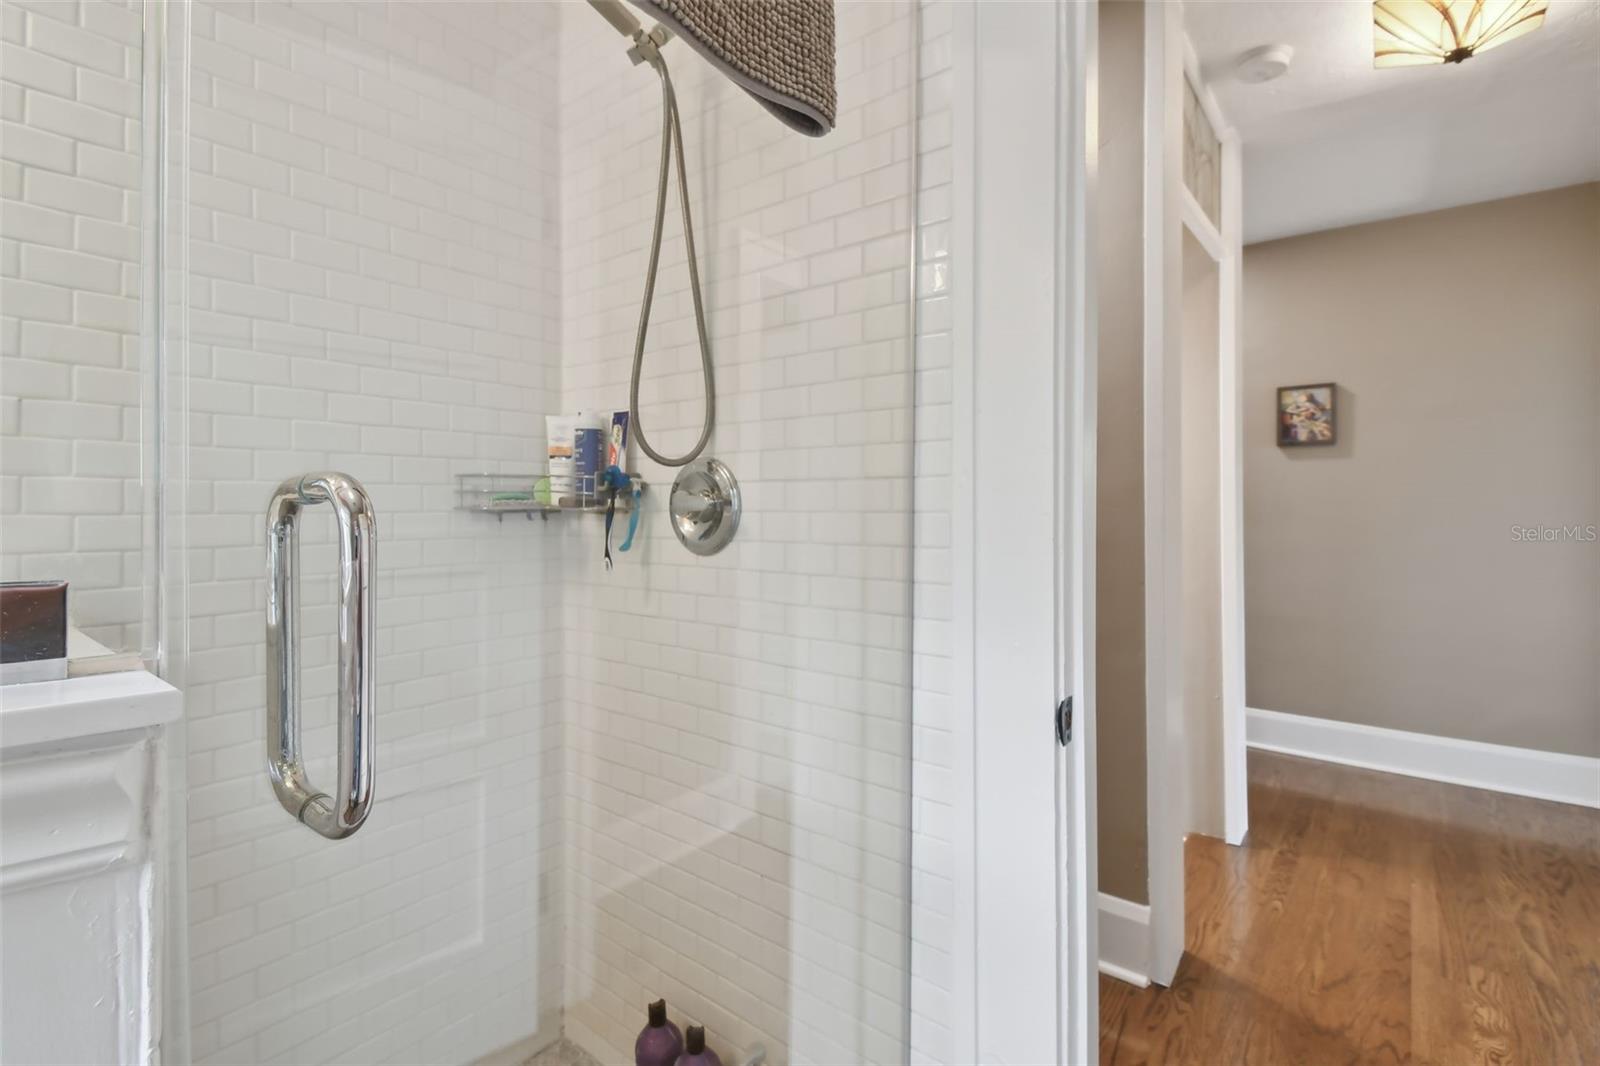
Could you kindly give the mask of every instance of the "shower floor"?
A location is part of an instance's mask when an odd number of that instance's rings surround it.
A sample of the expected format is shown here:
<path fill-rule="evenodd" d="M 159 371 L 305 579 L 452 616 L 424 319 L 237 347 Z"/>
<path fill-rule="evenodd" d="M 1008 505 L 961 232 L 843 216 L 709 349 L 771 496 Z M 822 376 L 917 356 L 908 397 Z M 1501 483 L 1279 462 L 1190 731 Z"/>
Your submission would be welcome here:
<path fill-rule="evenodd" d="M 526 1060 L 521 1066 L 603 1066 L 598 1059 L 565 1037 L 563 1037 Z"/>

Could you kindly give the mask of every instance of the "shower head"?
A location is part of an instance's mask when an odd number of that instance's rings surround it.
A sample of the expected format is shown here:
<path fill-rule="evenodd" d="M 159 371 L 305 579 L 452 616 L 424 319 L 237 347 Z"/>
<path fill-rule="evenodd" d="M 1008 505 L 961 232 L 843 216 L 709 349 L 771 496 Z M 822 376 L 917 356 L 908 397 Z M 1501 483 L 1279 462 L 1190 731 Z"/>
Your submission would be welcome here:
<path fill-rule="evenodd" d="M 647 33 L 640 22 L 621 0 L 588 0 L 591 6 L 620 33 L 634 42 L 634 46 L 628 50 L 628 55 L 635 65 L 645 62 L 655 63 L 659 56 L 659 49 L 672 38 L 671 30 L 659 23 Z"/>

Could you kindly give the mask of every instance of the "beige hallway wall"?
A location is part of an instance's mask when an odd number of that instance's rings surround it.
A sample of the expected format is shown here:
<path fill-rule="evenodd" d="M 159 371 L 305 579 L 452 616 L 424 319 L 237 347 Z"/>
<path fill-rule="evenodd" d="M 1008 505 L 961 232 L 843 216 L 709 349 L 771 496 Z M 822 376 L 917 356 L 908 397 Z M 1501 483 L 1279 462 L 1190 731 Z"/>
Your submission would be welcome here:
<path fill-rule="evenodd" d="M 1099 351 L 1098 412 L 1096 723 L 1097 731 L 1099 888 L 1103 892 L 1139 903 L 1148 902 L 1148 883 L 1145 730 L 1143 411 L 1143 5 L 1127 0 L 1113 0 L 1100 5 L 1100 174 L 1096 220 Z"/>
<path fill-rule="evenodd" d="M 1600 186 L 1591 184 L 1249 246 L 1244 259 L 1245 477 L 1248 704 L 1253 707 L 1487 742 L 1591 756 L 1600 755 L 1600 546 L 1591 533 L 1600 517 Z M 1331 380 L 1338 382 L 1339 442 L 1331 447 L 1279 449 L 1274 436 L 1274 387 Z M 1537 539 L 1541 529 L 1577 528 L 1578 538 Z"/>

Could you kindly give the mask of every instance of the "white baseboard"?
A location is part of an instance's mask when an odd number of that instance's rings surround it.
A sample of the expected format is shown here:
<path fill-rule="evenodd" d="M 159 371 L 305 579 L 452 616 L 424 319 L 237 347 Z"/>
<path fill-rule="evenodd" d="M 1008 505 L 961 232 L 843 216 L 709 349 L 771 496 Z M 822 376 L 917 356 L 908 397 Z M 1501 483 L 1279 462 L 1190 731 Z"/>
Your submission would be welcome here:
<path fill-rule="evenodd" d="M 1247 711 L 1247 742 L 1250 747 L 1375 770 L 1600 809 L 1600 759 L 1427 735 L 1252 708 Z"/>
<path fill-rule="evenodd" d="M 1100 892 L 1098 898 L 1099 972 L 1141 988 L 1149 986 L 1150 930 L 1150 911 L 1147 905 L 1138 904 Z"/>

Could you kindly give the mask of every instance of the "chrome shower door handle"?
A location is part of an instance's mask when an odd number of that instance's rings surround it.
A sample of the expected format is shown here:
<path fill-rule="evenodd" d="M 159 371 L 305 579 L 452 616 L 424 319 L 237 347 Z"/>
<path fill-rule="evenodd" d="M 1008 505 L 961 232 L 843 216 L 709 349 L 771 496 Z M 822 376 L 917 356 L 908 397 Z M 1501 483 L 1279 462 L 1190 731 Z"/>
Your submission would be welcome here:
<path fill-rule="evenodd" d="M 372 577 L 376 530 L 375 514 L 366 491 L 354 478 L 338 472 L 319 472 L 285 480 L 274 492 L 267 515 L 267 768 L 278 800 L 289 813 L 325 838 L 339 839 L 353 834 L 365 821 L 373 801 L 375 740 L 374 736 L 375 594 Z M 338 530 L 338 707 L 337 780 L 334 792 L 320 791 L 309 782 L 303 763 L 300 744 L 297 589 L 299 565 L 298 515 L 304 506 L 330 503 Z"/>

